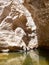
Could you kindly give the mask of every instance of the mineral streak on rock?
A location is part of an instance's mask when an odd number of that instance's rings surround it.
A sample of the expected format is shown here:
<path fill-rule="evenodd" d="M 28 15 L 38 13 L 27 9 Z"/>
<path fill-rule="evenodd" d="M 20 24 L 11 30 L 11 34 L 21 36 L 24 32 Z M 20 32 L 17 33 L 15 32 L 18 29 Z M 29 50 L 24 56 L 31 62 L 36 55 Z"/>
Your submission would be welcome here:
<path fill-rule="evenodd" d="M 4 3 L 3 4 L 0 4 L 0 8 L 1 6 L 2 8 L 0 16 L 0 47 L 2 47 L 2 49 L 6 49 L 6 48 L 11 50 L 15 50 L 22 49 L 26 50 L 27 47 L 27 50 L 32 49 L 33 49 L 33 48 L 38 46 L 38 43 L 36 31 L 36 26 L 32 17 L 32 15 L 27 8 L 27 6 L 22 5 L 24 4 L 24 0 L 7 0 L 9 1 L 3 0 L 5 1 L 1 0 L 0 2 Z M 4 4 L 4 7 L 3 5 Z"/>

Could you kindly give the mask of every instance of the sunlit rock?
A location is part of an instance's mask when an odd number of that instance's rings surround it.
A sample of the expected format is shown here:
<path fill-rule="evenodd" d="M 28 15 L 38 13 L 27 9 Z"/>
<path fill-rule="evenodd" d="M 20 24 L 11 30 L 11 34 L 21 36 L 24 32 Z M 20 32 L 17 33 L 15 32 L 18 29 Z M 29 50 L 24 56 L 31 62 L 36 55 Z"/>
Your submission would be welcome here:
<path fill-rule="evenodd" d="M 22 4 L 23 0 L 22 1 L 16 0 L 16 1 L 15 0 L 12 0 L 12 2 L 11 1 L 10 2 L 8 1 L 8 3 L 6 2 L 6 3 L 3 2 L 5 5 L 4 4 L 3 11 L 1 15 L 1 23 L 0 23 L 0 41 L 1 41 L 1 46 L 3 44 L 3 46 L 5 50 L 6 48 L 10 49 L 12 51 L 13 50 L 14 51 L 15 50 L 15 51 L 19 49 L 27 50 L 26 49 L 28 50 L 29 49 L 32 48 L 33 49 L 35 47 L 37 48 L 37 46 L 36 45 L 38 45 L 37 36 L 35 31 L 36 31 L 36 26 L 32 17 L 31 13 L 29 12 L 29 10 Z M 6 48 L 4 46 L 6 46 Z M 6 15 L 5 12 L 6 12 Z M 4 7 L 6 7 L 4 8 Z M 4 9 L 6 9 L 4 10 Z M 5 15 L 3 16 L 3 15 Z M 2 18 L 2 17 L 4 17 Z M 34 34 L 35 33 L 35 34 Z M 7 45 L 6 45 L 7 44 Z"/>
<path fill-rule="evenodd" d="M 0 25 L 0 30 L 12 30 L 12 22 L 13 24 L 12 20 L 13 21 L 11 17 L 12 16 L 7 16 L 2 22 Z"/>
<path fill-rule="evenodd" d="M 2 8 L 0 18 L 0 23 L 1 23 L 3 19 L 7 16 L 8 16 L 8 15 L 11 10 L 11 2 L 10 2 L 5 5 L 1 5 L 0 8 Z M 2 1 L 1 0 L 1 2 L 2 2 Z M 3 3 L 4 3 L 4 2 L 3 1 Z"/>

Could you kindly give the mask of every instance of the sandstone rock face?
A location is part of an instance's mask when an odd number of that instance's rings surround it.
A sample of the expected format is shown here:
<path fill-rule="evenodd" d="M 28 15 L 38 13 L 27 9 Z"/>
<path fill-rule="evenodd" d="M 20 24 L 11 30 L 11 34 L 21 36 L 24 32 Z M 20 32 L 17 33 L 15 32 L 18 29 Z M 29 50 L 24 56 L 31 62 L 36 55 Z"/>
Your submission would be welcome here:
<path fill-rule="evenodd" d="M 24 5 L 24 0 L 6 0 L 8 1 L 4 0 L 1 0 L 0 3 L 1 1 L 1 6 L 0 7 L 2 7 L 1 11 L 0 12 L 1 12 L 0 17 L 0 50 L 2 48 L 3 49 L 7 49 L 5 48 L 12 50 L 22 49 L 26 50 L 27 47 L 27 50 L 32 49 L 33 49 L 33 48 L 38 46 L 38 43 L 36 31 L 36 26 L 30 12 L 29 11 Z"/>
<path fill-rule="evenodd" d="M 28 9 L 31 13 L 32 15 L 33 13 L 35 14 L 31 16 L 34 18 L 35 23 L 37 27 L 38 42 L 40 47 L 44 46 L 44 47 L 49 49 L 49 0 L 30 0 L 29 4 L 27 1 L 28 5 L 27 6 Z M 26 5 L 26 4 L 25 3 L 25 5 Z M 28 7 L 29 6 L 31 7 Z M 31 9 L 32 9 L 32 10 L 31 11 Z"/>
<path fill-rule="evenodd" d="M 5 47 L 8 48 L 12 46 L 12 50 L 14 45 L 15 46 L 19 48 L 19 46 L 22 50 L 22 47 L 25 51 L 26 47 L 28 49 L 32 48 L 31 49 L 38 46 L 39 44 L 39 47 L 43 47 L 43 46 L 49 49 L 49 1 L 47 0 L 6 0 L 8 1 L 4 0 L 0 0 L 0 45 L 1 47 Z"/>
<path fill-rule="evenodd" d="M 4 4 L 4 2 L 0 1 L 0 5 L 1 3 L 0 7 L 1 11 L 0 16 L 0 24 L 1 22 L 5 17 L 6 19 L 6 15 L 7 17 L 9 13 L 10 13 L 11 9 L 11 2 L 10 2 L 6 4 L 7 3 Z M 3 3 L 4 5 L 2 5 Z"/>

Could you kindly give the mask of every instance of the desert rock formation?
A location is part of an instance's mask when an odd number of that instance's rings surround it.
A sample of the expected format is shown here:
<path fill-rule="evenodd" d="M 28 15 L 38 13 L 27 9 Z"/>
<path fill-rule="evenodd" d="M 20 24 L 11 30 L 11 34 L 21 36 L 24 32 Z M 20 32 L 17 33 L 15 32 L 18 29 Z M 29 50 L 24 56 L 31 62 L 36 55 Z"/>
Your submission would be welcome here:
<path fill-rule="evenodd" d="M 40 47 L 48 48 L 49 50 L 49 0 L 31 0 L 27 2 L 25 1 L 27 4 L 28 5 L 24 4 L 26 6 L 27 6 L 28 9 L 31 13 L 35 23 L 37 27 L 37 28 L 38 42 Z M 34 16 L 33 14 L 34 12 Z M 29 7 L 28 8 L 28 6 L 29 6 Z"/>
<path fill-rule="evenodd" d="M 6 0 L 8 1 L 4 0 L 1 0 L 0 3 L 1 4 L 0 7 L 1 11 L 0 12 L 1 12 L 0 17 L 0 49 L 2 46 L 2 49 L 7 49 L 5 48 L 10 49 L 15 49 L 17 47 L 22 49 L 22 47 L 25 51 L 26 47 L 29 51 L 29 49 L 33 49 L 33 48 L 38 46 L 38 43 L 36 31 L 36 26 L 33 19 L 31 15 L 32 15 L 27 8 L 27 5 L 25 8 L 24 1 L 25 0 L 19 1 L 21 0 Z M 13 48 L 10 48 L 11 47 Z"/>

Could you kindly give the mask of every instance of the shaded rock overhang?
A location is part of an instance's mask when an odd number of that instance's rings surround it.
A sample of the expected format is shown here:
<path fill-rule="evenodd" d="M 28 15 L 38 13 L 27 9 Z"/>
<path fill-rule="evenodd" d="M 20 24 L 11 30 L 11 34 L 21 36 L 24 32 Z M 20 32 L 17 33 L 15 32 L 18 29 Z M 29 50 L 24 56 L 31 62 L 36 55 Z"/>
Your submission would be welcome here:
<path fill-rule="evenodd" d="M 25 0 L 25 3 L 24 4 L 28 9 L 31 13 L 35 23 L 37 27 L 37 33 L 38 39 L 39 47 L 43 47 L 49 49 L 49 0 L 27 0 L 29 1 Z"/>

